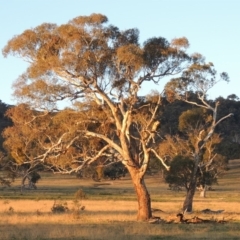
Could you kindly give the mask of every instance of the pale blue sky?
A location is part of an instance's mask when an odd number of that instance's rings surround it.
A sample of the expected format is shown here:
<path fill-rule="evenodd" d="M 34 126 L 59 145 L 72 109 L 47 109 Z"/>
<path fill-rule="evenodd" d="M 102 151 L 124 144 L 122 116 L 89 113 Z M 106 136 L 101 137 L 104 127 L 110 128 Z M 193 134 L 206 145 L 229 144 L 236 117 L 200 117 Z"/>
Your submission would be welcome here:
<path fill-rule="evenodd" d="M 141 42 L 155 36 L 161 36 L 171 40 L 172 38 L 186 36 L 189 40 L 191 45 L 190 52 L 198 52 L 204 55 L 207 61 L 213 62 L 218 72 L 225 71 L 229 73 L 230 79 L 230 83 L 220 83 L 209 92 L 209 97 L 214 98 L 220 96 L 226 97 L 233 93 L 240 97 L 240 66 L 239 62 L 240 50 L 240 0 L 0 0 L 0 14 L 1 18 L 0 27 L 0 48 L 2 49 L 6 44 L 14 35 L 21 34 L 24 30 L 35 27 L 44 22 L 48 22 L 62 24 L 77 16 L 99 13 L 105 14 L 108 18 L 110 23 L 117 26 L 122 30 L 135 27 L 139 29 Z M 21 59 L 17 59 L 13 57 L 3 58 L 2 53 L 0 56 L 1 80 L 0 91 L 0 100 L 6 103 L 11 104 L 15 103 L 12 98 L 12 91 L 11 86 L 13 82 L 20 74 L 24 72 L 26 65 Z M 152 86 L 144 86 L 144 94 L 152 88 Z M 155 87 L 161 91 L 163 85 Z"/>

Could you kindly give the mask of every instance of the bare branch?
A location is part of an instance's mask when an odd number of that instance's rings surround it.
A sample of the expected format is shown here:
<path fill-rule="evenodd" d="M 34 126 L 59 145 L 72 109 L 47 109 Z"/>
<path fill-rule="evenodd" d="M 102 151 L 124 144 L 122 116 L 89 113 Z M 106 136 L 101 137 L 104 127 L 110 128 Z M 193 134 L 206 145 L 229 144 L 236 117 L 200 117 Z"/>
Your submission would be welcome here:
<path fill-rule="evenodd" d="M 160 157 L 154 149 L 151 149 L 151 152 L 154 153 L 155 156 L 160 160 L 162 164 L 166 169 L 168 172 L 170 170 L 170 166 L 167 166 L 163 159 Z"/>
<path fill-rule="evenodd" d="M 227 115 L 218 120 L 215 125 L 216 126 L 225 119 L 233 116 L 233 113 L 231 113 Z"/>
<path fill-rule="evenodd" d="M 88 161 L 88 164 L 90 164 L 95 161 L 100 157 L 101 157 L 104 152 L 108 149 L 109 149 L 109 147 L 111 146 L 107 145 L 105 146 L 100 150 L 99 151 L 96 156 L 92 157 L 90 161 Z"/>
<path fill-rule="evenodd" d="M 112 140 L 105 136 L 105 135 L 93 132 L 88 131 L 84 134 L 87 136 L 89 136 L 96 137 L 102 139 L 106 142 L 113 148 L 122 155 L 123 155 L 123 152 L 121 148 Z"/>

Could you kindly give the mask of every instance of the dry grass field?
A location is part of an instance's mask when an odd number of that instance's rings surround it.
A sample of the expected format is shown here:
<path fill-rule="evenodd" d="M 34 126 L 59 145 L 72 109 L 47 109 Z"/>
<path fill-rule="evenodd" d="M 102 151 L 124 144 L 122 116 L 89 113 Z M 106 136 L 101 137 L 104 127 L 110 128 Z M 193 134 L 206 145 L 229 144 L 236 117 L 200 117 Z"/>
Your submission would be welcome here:
<path fill-rule="evenodd" d="M 131 182 L 128 178 L 114 181 L 106 181 L 98 183 L 88 180 L 77 179 L 72 176 L 44 176 L 38 185 L 38 189 L 33 191 L 26 191 L 21 196 L 19 188 L 19 180 L 9 189 L 0 189 L 0 240 L 17 239 L 25 240 L 32 239 L 36 240 L 53 239 L 58 239 L 62 240 L 69 239 L 75 240 L 80 239 L 112 239 L 116 240 L 135 239 L 142 240 L 155 239 L 240 239 L 239 235 L 240 231 L 240 186 L 239 182 L 240 178 L 240 160 L 232 160 L 230 163 L 230 170 L 219 181 L 219 185 L 214 186 L 214 191 L 209 191 L 206 198 L 202 199 L 196 194 L 194 205 L 194 212 L 185 217 L 198 216 L 207 219 L 216 219 L 220 220 L 224 218 L 227 222 L 223 224 L 219 223 L 199 224 L 184 224 L 176 223 L 168 224 L 164 223 L 154 224 L 136 221 L 136 213 L 137 205 Z M 168 190 L 168 186 L 157 176 L 147 178 L 146 182 L 152 197 L 152 207 L 156 209 L 160 209 L 165 212 L 154 212 L 154 215 L 166 220 L 175 219 L 176 213 L 181 212 L 181 207 L 184 196 L 184 191 L 175 192 Z M 74 203 L 74 194 L 78 189 L 82 189 L 86 194 L 87 198 L 82 200 L 80 205 L 85 207 L 84 210 L 76 210 L 76 203 Z M 54 213 L 51 211 L 54 201 L 67 205 L 68 211 L 61 213 Z M 204 214 L 200 211 L 207 208 L 214 210 L 225 210 L 219 214 Z"/>

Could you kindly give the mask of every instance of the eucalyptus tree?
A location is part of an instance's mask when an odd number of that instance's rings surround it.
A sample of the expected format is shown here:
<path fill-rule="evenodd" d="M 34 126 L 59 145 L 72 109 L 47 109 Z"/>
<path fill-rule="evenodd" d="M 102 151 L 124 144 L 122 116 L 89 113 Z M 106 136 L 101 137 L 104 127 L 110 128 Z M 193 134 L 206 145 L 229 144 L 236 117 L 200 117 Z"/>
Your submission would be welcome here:
<path fill-rule="evenodd" d="M 71 120 L 59 121 L 59 128 L 52 128 L 46 127 L 48 135 L 41 143 L 41 152 L 33 159 L 41 159 L 42 163 L 50 162 L 58 171 L 67 172 L 78 171 L 83 166 L 91 163 L 101 158 L 112 158 L 122 162 L 129 171 L 137 195 L 138 205 L 137 220 L 145 220 L 151 218 L 151 200 L 144 181 L 144 177 L 151 155 L 155 156 L 168 168 L 157 151 L 158 130 L 160 123 L 157 119 L 158 110 L 161 104 L 161 95 L 157 92 L 144 99 L 139 98 L 139 91 L 150 82 L 158 83 L 162 78 L 180 74 L 192 64 L 192 58 L 186 52 L 189 45 L 187 38 L 173 39 L 170 43 L 164 37 L 154 37 L 147 40 L 141 46 L 139 42 L 139 31 L 135 29 L 120 30 L 115 26 L 109 24 L 106 16 L 99 14 L 94 15 L 77 17 L 62 25 L 45 23 L 32 29 L 28 29 L 21 34 L 13 37 L 7 44 L 3 50 L 4 56 L 13 55 L 21 58 L 29 63 L 28 69 L 13 83 L 15 97 L 37 111 L 55 112 L 58 116 L 58 103 L 62 101 L 66 104 L 75 104 L 68 112 Z M 60 156 L 65 154 L 71 156 L 68 161 Z M 37 117 L 33 117 L 34 122 Z"/>
<path fill-rule="evenodd" d="M 9 108 L 5 115 L 12 121 L 12 125 L 5 128 L 3 131 L 2 135 L 5 140 L 3 146 L 7 154 L 8 164 L 11 164 L 11 171 L 14 175 L 22 178 L 21 187 L 23 191 L 26 185 L 26 180 L 30 180 L 28 186 L 35 186 L 36 182 L 33 177 L 38 175 L 37 171 L 42 167 L 40 159 L 43 159 L 45 151 L 42 147 L 42 142 L 47 140 L 43 133 L 43 129 L 46 129 L 46 126 L 49 126 L 49 121 L 46 120 L 50 118 L 48 114 L 35 111 L 35 113 L 25 104 L 19 104 L 18 106 Z"/>
<path fill-rule="evenodd" d="M 200 130 L 194 129 L 194 131 L 190 130 L 182 136 L 173 136 L 167 135 L 164 141 L 160 143 L 159 150 L 159 154 L 167 161 L 170 166 L 170 170 L 165 173 L 165 181 L 172 186 L 179 188 L 184 188 L 188 192 L 191 187 L 192 177 L 194 170 L 195 162 L 193 156 L 194 146 L 196 134 Z M 222 140 L 218 134 L 214 133 L 210 140 L 206 144 L 201 154 L 201 161 L 199 162 L 196 174 L 196 187 L 200 192 L 200 197 L 205 197 L 207 189 L 213 185 L 213 184 L 218 182 L 218 178 L 227 170 L 227 161 L 226 157 L 218 153 L 217 148 L 218 145 Z M 182 209 L 186 210 L 185 205 Z"/>
<path fill-rule="evenodd" d="M 165 89 L 166 96 L 172 101 L 175 99 L 179 99 L 196 107 L 200 108 L 200 110 L 188 111 L 182 114 L 180 121 L 180 127 L 182 130 L 187 129 L 189 140 L 190 138 L 191 144 L 190 153 L 194 161 L 194 165 L 189 183 L 185 200 L 183 204 L 183 210 L 190 212 L 192 211 L 193 203 L 193 198 L 195 193 L 198 180 L 198 169 L 204 166 L 208 167 L 211 165 L 214 159 L 217 155 L 212 150 L 213 142 L 216 140 L 219 144 L 219 137 L 214 137 L 214 133 L 218 125 L 224 120 L 234 115 L 231 113 L 218 117 L 218 109 L 220 105 L 220 101 L 211 101 L 207 100 L 207 93 L 212 88 L 220 81 L 229 81 L 228 75 L 224 72 L 218 75 L 212 63 L 206 63 L 204 58 L 199 54 L 192 55 L 192 56 L 193 64 L 188 69 L 184 70 L 182 76 L 177 78 L 174 78 L 166 84 Z M 191 92 L 195 92 L 197 95 L 197 99 L 191 99 Z M 204 164 L 204 153 L 207 160 Z M 202 116 L 199 120 L 199 113 L 201 112 Z"/>

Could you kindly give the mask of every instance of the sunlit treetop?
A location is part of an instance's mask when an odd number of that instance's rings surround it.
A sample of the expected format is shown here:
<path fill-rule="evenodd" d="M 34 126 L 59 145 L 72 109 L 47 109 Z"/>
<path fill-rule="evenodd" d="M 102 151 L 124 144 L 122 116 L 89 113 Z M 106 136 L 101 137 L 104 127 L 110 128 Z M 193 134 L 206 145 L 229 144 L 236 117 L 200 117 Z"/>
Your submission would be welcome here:
<path fill-rule="evenodd" d="M 189 43 L 185 37 L 173 40 L 169 43 L 164 37 L 156 37 L 146 40 L 142 47 L 139 42 L 139 31 L 135 29 L 120 30 L 115 26 L 108 24 L 108 20 L 106 16 L 99 14 L 93 14 L 89 16 L 82 16 L 74 18 L 67 23 L 59 26 L 55 24 L 45 23 L 34 28 L 26 30 L 21 34 L 14 37 L 10 40 L 3 50 L 4 57 L 11 54 L 22 58 L 29 63 L 27 70 L 14 82 L 14 96 L 19 99 L 40 104 L 51 106 L 58 100 L 68 99 L 75 100 L 83 97 L 86 93 L 94 97 L 95 93 L 101 91 L 119 100 L 123 97 L 131 97 L 136 96 L 141 84 L 146 81 L 153 81 L 157 83 L 162 77 L 174 75 L 179 73 L 187 66 L 191 59 L 186 53 Z"/>

